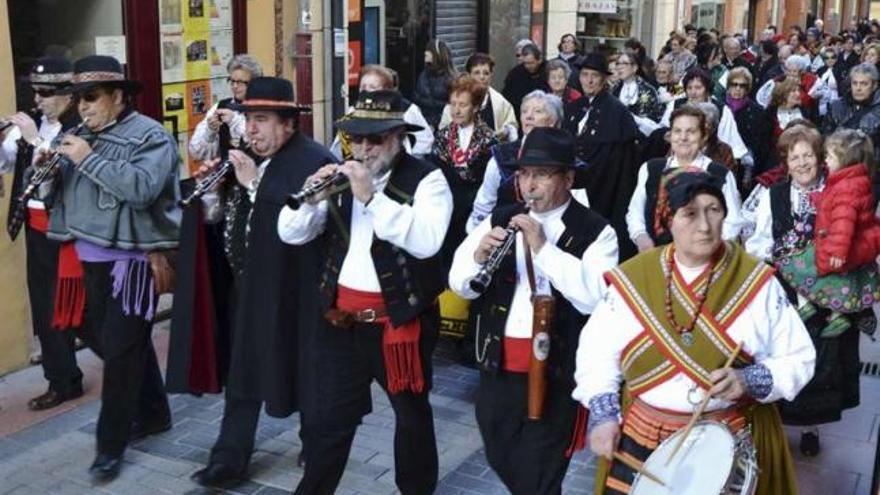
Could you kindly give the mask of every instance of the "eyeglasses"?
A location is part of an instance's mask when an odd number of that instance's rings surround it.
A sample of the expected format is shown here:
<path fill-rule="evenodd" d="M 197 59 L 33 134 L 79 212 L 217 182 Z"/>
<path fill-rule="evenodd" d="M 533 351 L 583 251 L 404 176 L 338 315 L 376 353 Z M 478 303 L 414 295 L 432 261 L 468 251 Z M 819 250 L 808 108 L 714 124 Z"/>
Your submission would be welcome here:
<path fill-rule="evenodd" d="M 101 92 L 92 91 L 94 92 L 89 92 L 81 94 L 77 97 L 80 101 L 84 101 L 88 103 L 93 103 L 101 97 Z"/>
<path fill-rule="evenodd" d="M 733 82 L 732 82 L 728 84 L 730 88 L 735 88 L 748 89 L 749 85 L 747 83 Z"/>
<path fill-rule="evenodd" d="M 826 60 L 836 60 L 837 58 L 837 56 L 827 56 L 823 58 Z"/>
<path fill-rule="evenodd" d="M 231 85 L 242 85 L 247 86 L 249 85 L 249 81 L 245 80 L 234 79 L 230 77 L 228 79 L 227 77 L 227 82 Z"/>
<path fill-rule="evenodd" d="M 365 141 L 371 145 L 375 145 L 374 146 L 382 144 L 385 140 L 386 134 L 371 134 L 367 135 L 351 135 L 351 141 L 356 144 L 360 144 Z"/>
<path fill-rule="evenodd" d="M 39 96 L 43 98 L 46 98 L 51 97 L 56 95 L 56 94 L 55 90 L 47 89 L 33 89 L 34 93 Z"/>

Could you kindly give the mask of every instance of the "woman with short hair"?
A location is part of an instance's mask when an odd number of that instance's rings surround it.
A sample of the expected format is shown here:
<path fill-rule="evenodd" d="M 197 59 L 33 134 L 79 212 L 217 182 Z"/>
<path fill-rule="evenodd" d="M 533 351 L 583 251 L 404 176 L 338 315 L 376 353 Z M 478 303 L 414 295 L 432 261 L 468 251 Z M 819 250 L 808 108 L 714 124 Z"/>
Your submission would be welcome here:
<path fill-rule="evenodd" d="M 513 107 L 503 95 L 491 86 L 492 77 L 496 61 L 487 53 L 475 53 L 467 59 L 465 67 L 467 73 L 477 81 L 487 87 L 488 91 L 481 104 L 479 114 L 484 123 L 490 128 L 494 130 L 496 136 L 500 142 L 516 141 L 518 134 L 518 125 Z M 448 103 L 444 108 L 442 117 L 439 125 L 440 129 L 447 127 L 451 121 L 451 116 Z"/>
<path fill-rule="evenodd" d="M 577 100 L 584 96 L 581 92 L 569 86 L 569 81 L 571 77 L 572 71 L 571 67 L 564 61 L 557 59 L 553 59 L 547 62 L 547 82 L 551 92 L 560 98 L 563 102 L 563 104 L 567 104 Z"/>

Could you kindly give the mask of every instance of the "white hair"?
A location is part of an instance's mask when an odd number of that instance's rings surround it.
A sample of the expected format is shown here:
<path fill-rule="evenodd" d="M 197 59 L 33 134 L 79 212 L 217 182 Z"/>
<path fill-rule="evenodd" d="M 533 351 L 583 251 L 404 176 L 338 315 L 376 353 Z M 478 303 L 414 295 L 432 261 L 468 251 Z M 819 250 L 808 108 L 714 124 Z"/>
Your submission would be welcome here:
<path fill-rule="evenodd" d="M 525 96 L 522 101 L 522 105 L 531 100 L 539 100 L 546 106 L 548 111 L 556 120 L 554 127 L 560 128 L 563 122 L 564 114 L 563 104 L 560 97 L 554 94 L 545 92 L 541 90 L 534 90 Z"/>
<path fill-rule="evenodd" d="M 800 55 L 792 55 L 787 58 L 785 62 L 785 66 L 789 68 L 795 68 L 800 71 L 806 70 L 810 65 L 810 61 L 806 56 Z"/>

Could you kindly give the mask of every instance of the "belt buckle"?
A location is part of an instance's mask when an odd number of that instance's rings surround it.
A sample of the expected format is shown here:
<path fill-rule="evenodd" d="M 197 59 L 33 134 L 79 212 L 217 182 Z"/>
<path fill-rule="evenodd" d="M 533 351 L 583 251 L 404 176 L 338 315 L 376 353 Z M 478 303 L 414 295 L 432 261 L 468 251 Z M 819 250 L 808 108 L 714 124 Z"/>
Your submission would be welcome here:
<path fill-rule="evenodd" d="M 371 323 L 375 321 L 377 316 L 374 309 L 370 308 L 365 310 L 360 311 L 358 316 L 360 321 L 366 323 Z"/>

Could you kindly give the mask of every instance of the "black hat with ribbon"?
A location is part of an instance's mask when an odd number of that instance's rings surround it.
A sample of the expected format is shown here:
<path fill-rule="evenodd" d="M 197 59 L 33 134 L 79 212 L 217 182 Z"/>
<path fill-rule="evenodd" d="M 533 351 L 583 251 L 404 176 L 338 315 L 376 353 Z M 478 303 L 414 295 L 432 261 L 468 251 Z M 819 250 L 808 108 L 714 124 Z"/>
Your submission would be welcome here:
<path fill-rule="evenodd" d="M 228 108 L 242 112 L 273 111 L 284 117 L 291 117 L 302 111 L 303 107 L 295 102 L 293 85 L 289 80 L 277 77 L 256 77 L 249 82 L 244 100 L 239 103 L 231 103 Z"/>
<path fill-rule="evenodd" d="M 126 79 L 123 69 L 118 60 L 111 56 L 91 55 L 77 60 L 74 65 L 73 83 L 70 87 L 62 89 L 61 94 L 88 92 L 96 87 L 104 87 L 119 88 L 129 94 L 139 93 L 143 87 L 139 81 Z"/>
<path fill-rule="evenodd" d="M 600 53 L 592 52 L 582 58 L 577 65 L 578 72 L 585 69 L 590 69 L 601 73 L 605 75 L 611 75 L 606 57 Z"/>
<path fill-rule="evenodd" d="M 510 164 L 516 168 L 531 166 L 537 166 L 576 169 L 578 165 L 575 150 L 575 139 L 567 130 L 551 127 L 536 127 L 525 137 L 519 158 Z"/>
<path fill-rule="evenodd" d="M 36 61 L 31 70 L 30 75 L 30 81 L 32 86 L 38 90 L 44 90 L 57 91 L 71 86 L 74 75 L 73 65 L 69 60 L 58 57 L 41 57 Z"/>
<path fill-rule="evenodd" d="M 422 126 L 409 123 L 404 120 L 404 115 L 409 106 L 398 91 L 388 90 L 380 90 L 371 92 L 361 92 L 355 105 L 354 111 L 347 115 L 342 119 L 336 121 L 337 128 L 352 135 L 363 135 L 381 134 L 395 129 L 402 128 L 409 132 L 415 132 L 423 130 Z"/>

